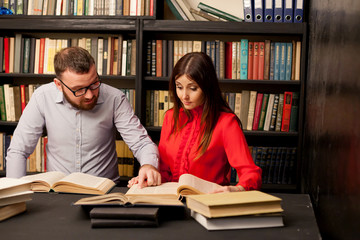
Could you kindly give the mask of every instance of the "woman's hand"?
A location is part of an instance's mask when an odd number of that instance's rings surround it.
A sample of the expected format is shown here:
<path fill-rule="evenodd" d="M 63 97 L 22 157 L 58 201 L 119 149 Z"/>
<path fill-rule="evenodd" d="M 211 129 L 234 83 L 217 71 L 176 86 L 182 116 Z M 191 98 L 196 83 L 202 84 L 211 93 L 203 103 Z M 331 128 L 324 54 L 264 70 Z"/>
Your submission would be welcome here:
<path fill-rule="evenodd" d="M 245 188 L 240 185 L 236 185 L 238 186 L 223 186 L 219 188 L 216 189 L 212 192 L 210 193 L 216 193 L 229 192 L 233 192 L 246 191 Z"/>
<path fill-rule="evenodd" d="M 134 185 L 138 183 L 139 181 L 139 176 L 135 177 L 134 177 L 128 181 L 128 183 L 127 187 L 130 188 Z"/>

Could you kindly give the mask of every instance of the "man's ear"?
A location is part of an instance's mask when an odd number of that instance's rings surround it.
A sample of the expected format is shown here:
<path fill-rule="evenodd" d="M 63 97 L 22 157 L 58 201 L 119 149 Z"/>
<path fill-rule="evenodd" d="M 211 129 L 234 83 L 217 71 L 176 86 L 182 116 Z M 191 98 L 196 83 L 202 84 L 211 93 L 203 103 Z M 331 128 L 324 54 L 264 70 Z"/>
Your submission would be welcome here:
<path fill-rule="evenodd" d="M 61 82 L 56 78 L 54 78 L 54 82 L 59 91 L 62 91 Z"/>

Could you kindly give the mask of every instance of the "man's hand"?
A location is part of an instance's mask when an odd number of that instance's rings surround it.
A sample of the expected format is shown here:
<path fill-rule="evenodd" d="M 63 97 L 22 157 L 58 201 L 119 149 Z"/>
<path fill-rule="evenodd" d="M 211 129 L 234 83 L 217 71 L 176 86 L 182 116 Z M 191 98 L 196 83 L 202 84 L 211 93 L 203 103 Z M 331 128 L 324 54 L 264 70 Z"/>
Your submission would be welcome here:
<path fill-rule="evenodd" d="M 160 185 L 161 183 L 161 176 L 159 172 L 154 166 L 147 164 L 144 165 L 140 167 L 138 178 L 138 184 L 139 188 L 143 188 L 144 187 Z"/>

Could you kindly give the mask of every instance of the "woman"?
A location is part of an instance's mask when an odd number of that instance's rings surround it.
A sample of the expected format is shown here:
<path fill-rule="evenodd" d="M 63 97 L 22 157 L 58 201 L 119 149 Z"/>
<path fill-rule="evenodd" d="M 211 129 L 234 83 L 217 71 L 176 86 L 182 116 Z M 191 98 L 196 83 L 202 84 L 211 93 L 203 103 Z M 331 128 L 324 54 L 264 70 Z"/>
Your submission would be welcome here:
<path fill-rule="evenodd" d="M 206 180 L 223 185 L 214 192 L 229 192 L 259 189 L 261 185 L 261 169 L 254 164 L 241 128 L 240 121 L 222 97 L 217 77 L 211 58 L 204 53 L 194 52 L 185 55 L 179 60 L 173 70 L 169 83 L 170 94 L 174 102 L 174 107 L 166 112 L 162 128 L 159 146 L 160 160 L 160 170 L 162 182 L 177 181 L 182 174 L 189 173 Z M 235 168 L 240 180 L 236 186 L 230 186 L 230 174 L 231 167 Z M 132 185 L 134 180 L 130 180 L 129 185 Z"/>

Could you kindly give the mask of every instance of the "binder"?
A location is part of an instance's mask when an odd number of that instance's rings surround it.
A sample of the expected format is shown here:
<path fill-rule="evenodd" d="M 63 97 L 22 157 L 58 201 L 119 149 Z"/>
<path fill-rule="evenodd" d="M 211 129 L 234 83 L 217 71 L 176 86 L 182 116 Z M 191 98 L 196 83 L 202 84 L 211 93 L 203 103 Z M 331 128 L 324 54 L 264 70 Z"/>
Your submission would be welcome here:
<path fill-rule="evenodd" d="M 304 4 L 304 0 L 295 0 L 294 7 L 294 21 L 295 23 L 299 23 L 303 22 L 303 12 Z"/>
<path fill-rule="evenodd" d="M 244 10 L 244 16 L 245 22 L 252 22 L 254 21 L 253 16 L 253 9 L 252 0 L 243 0 Z"/>
<path fill-rule="evenodd" d="M 265 19 L 264 17 L 264 22 L 274 22 L 274 1 L 272 0 L 265 0 L 264 5 L 265 13 L 264 11 Z"/>
<path fill-rule="evenodd" d="M 293 0 L 284 0 L 284 22 L 293 22 Z"/>
<path fill-rule="evenodd" d="M 257 22 L 264 22 L 263 17 L 264 15 L 263 0 L 254 0 L 254 21 Z"/>
<path fill-rule="evenodd" d="M 274 0 L 274 22 L 283 22 L 283 0 Z"/>

